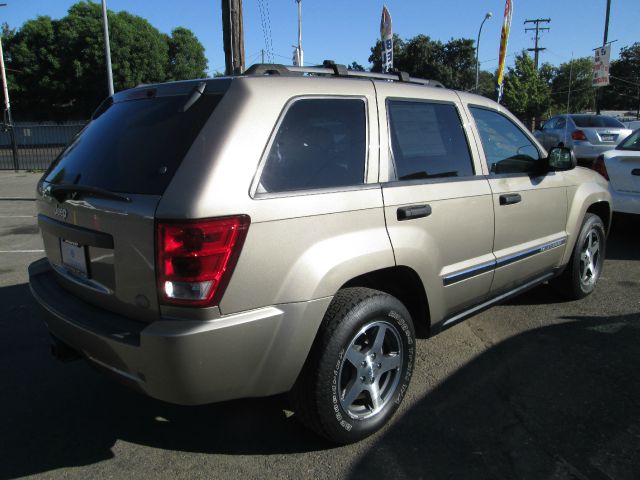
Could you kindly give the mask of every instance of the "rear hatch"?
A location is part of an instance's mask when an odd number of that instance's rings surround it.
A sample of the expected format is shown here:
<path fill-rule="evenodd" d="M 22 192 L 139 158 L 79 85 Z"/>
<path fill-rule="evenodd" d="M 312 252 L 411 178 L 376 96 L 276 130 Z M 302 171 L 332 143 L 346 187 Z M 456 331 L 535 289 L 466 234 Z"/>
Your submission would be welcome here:
<path fill-rule="evenodd" d="M 631 130 L 627 129 L 622 123 L 615 119 L 610 117 L 594 115 L 572 115 L 572 118 L 577 128 L 583 132 L 589 142 L 593 145 L 600 145 L 604 146 L 609 145 L 613 148 L 631 133 Z"/>
<path fill-rule="evenodd" d="M 623 151 L 617 156 L 612 158 L 607 162 L 606 166 L 610 181 L 611 187 L 616 191 L 630 193 L 640 193 L 640 155 L 632 156 L 627 156 Z"/>
<path fill-rule="evenodd" d="M 155 269 L 155 210 L 162 196 L 205 123 L 211 115 L 229 86 L 231 79 L 202 80 L 141 87 L 119 93 L 102 103 L 87 126 L 46 172 L 38 186 L 38 222 L 42 232 L 46 254 L 60 284 L 71 293 L 90 303 L 135 319 L 150 321 L 158 317 L 159 310 Z"/>

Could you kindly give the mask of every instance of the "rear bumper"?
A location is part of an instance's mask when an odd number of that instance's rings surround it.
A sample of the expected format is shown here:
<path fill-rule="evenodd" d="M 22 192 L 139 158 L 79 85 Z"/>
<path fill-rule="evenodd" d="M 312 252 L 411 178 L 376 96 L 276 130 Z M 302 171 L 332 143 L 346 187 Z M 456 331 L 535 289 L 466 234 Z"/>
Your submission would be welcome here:
<path fill-rule="evenodd" d="M 152 323 L 138 322 L 106 311 L 86 303 L 71 295 L 59 285 L 47 260 L 42 259 L 29 266 L 30 286 L 33 296 L 47 312 L 46 324 L 53 335 L 77 351 L 88 360 L 133 387 L 155 398 L 174 403 L 186 405 L 202 404 L 244 397 L 265 396 L 288 391 L 295 381 L 303 365 L 325 311 L 331 301 L 330 297 L 307 302 L 271 306 L 205 321 L 191 320 L 158 320 Z"/>
<path fill-rule="evenodd" d="M 610 189 L 612 197 L 613 209 L 614 212 L 634 214 L 640 214 L 640 193 L 623 193 Z"/>
<path fill-rule="evenodd" d="M 607 145 L 594 145 L 587 141 L 573 141 L 573 150 L 575 155 L 577 159 L 582 160 L 587 160 L 593 162 L 599 155 L 607 151 L 614 149 L 616 146 L 615 144 Z"/>

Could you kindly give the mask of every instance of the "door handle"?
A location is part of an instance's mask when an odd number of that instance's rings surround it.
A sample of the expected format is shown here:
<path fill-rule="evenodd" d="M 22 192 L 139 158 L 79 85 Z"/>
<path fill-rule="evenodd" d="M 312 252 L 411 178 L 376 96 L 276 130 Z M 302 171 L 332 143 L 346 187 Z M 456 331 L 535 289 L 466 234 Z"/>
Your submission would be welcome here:
<path fill-rule="evenodd" d="M 631 171 L 631 174 L 634 176 L 640 176 L 640 168 L 636 168 Z"/>
<path fill-rule="evenodd" d="M 399 207 L 397 210 L 397 220 L 400 221 L 421 218 L 429 216 L 432 212 L 430 205 L 412 205 L 414 206 Z"/>
<path fill-rule="evenodd" d="M 500 201 L 500 205 L 507 205 L 519 203 L 521 200 L 521 195 L 519 194 L 502 194 L 504 195 L 500 195 L 499 199 Z"/>

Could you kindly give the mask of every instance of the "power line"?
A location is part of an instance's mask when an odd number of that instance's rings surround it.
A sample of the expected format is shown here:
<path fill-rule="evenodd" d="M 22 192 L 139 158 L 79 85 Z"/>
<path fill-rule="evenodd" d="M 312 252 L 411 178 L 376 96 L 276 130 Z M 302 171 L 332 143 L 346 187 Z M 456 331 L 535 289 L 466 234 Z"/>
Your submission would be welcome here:
<path fill-rule="evenodd" d="M 264 0 L 258 0 L 258 5 L 260 16 L 263 35 L 267 57 L 271 64 L 274 62 L 273 57 L 272 47 L 272 43 L 270 39 L 270 31 L 267 27 L 266 13 L 266 9 L 264 5 Z"/>
<path fill-rule="evenodd" d="M 618 80 L 631 85 L 638 87 L 640 87 L 640 83 L 637 83 L 626 80 L 619 77 L 613 76 L 614 75 L 609 75 L 611 79 L 612 78 Z"/>

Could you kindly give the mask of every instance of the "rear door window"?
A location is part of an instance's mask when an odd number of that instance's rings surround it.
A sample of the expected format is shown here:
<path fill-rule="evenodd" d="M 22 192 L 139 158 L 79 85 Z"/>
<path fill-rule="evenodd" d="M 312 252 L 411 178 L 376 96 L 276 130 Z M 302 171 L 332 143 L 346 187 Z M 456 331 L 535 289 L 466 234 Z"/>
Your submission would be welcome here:
<path fill-rule="evenodd" d="M 258 193 L 264 193 L 333 188 L 364 184 L 366 153 L 366 121 L 365 102 L 361 99 L 308 98 L 296 100 L 287 110 L 271 145 L 262 173 Z"/>
<path fill-rule="evenodd" d="M 115 192 L 159 195 L 163 193 L 204 124 L 220 101 L 222 94 L 203 94 L 185 110 L 190 94 L 153 97 L 153 88 L 148 95 L 132 95 L 132 99 L 104 103 L 98 110 L 89 124 L 56 161 L 47 173 L 45 181 L 55 184 L 76 184 L 93 186 Z"/>
<path fill-rule="evenodd" d="M 462 177 L 475 175 L 469 148 L 460 118 L 454 105 L 416 101 L 388 100 L 389 127 L 394 165 L 397 179 L 402 180 L 424 179 L 446 177 Z"/>

